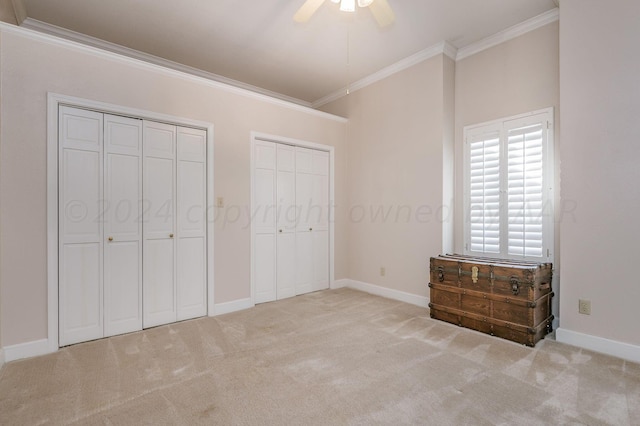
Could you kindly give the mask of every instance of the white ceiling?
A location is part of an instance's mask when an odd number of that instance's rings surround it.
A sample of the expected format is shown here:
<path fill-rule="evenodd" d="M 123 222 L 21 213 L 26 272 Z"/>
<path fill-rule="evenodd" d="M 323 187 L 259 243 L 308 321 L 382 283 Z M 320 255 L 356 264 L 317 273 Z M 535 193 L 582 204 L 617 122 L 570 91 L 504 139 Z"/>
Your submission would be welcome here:
<path fill-rule="evenodd" d="M 293 22 L 292 16 L 305 0 L 20 0 L 26 9 L 27 21 L 37 20 L 166 59 L 293 98 L 304 104 L 309 104 L 401 60 L 444 41 L 461 48 L 556 7 L 554 0 L 388 0 L 396 15 L 395 24 L 383 29 L 379 28 L 368 9 L 360 9 L 354 14 L 340 12 L 337 6 L 327 0 L 309 22 L 302 24 Z"/>

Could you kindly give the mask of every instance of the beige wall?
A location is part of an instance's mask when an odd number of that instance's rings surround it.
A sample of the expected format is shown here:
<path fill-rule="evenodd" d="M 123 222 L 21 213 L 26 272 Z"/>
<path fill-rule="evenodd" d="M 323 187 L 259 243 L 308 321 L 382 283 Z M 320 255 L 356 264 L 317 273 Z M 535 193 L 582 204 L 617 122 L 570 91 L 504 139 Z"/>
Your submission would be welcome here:
<path fill-rule="evenodd" d="M 1 272 L 0 275 L 0 368 L 4 361 L 4 357 L 2 339 L 2 285 Z M 0 135 L 2 134 L 3 124 L 3 113 L 2 101 L 3 97 L 2 92 L 2 86 L 0 83 Z M 2 182 L 1 171 L 0 172 L 0 223 L 1 225 L 2 219 L 2 215 L 3 207 L 1 193 Z M 0 243 L 0 272 L 3 268 L 3 264 L 2 247 Z M 0 168 L 2 163 L 2 145 L 0 142 Z M 2 56 L 0 53 L 0 74 L 2 69 Z M 0 49 L 2 45 L 2 34 L 0 31 Z M 0 241 L 1 241 L 2 237 L 2 228 L 0 225 Z"/>
<path fill-rule="evenodd" d="M 558 23 L 556 22 L 456 62 L 443 55 L 431 59 L 324 106 L 323 110 L 348 116 L 348 160 L 347 168 L 350 215 L 348 219 L 348 278 L 418 295 L 428 295 L 428 257 L 445 252 L 462 252 L 462 191 L 461 183 L 462 131 L 464 126 L 554 106 L 557 118 L 559 111 L 559 74 Z M 391 215 L 387 220 L 370 215 L 381 207 Z M 556 119 L 556 142 L 559 141 L 559 120 Z M 417 211 L 431 213 L 416 220 Z M 386 267 L 386 277 L 380 277 L 380 269 Z M 409 211 L 413 214 L 407 223 L 406 216 Z M 362 221 L 362 207 L 367 213 Z M 399 210 L 401 220 L 395 220 Z"/>
<path fill-rule="evenodd" d="M 460 178 L 462 163 L 462 130 L 464 126 L 554 106 L 557 118 L 559 111 L 559 71 L 558 26 L 556 22 L 456 62 L 443 55 L 424 62 L 324 106 L 323 110 L 348 116 L 348 179 L 350 216 L 348 220 L 348 278 L 418 295 L 427 295 L 428 257 L 445 252 L 462 251 L 462 183 Z M 372 217 L 371 210 L 376 211 L 381 207 L 391 215 L 387 220 Z M 415 214 L 421 208 L 432 213 L 417 220 Z M 559 145 L 559 120 L 556 119 L 556 141 Z M 386 277 L 379 276 L 382 265 L 386 268 Z M 413 214 L 407 224 L 406 215 L 410 210 Z M 367 213 L 362 221 L 362 207 Z M 396 220 L 399 208 L 401 217 Z"/>
<path fill-rule="evenodd" d="M 456 100 L 456 170 L 460 178 L 456 183 L 456 194 L 462 194 L 463 127 L 554 106 L 556 115 L 556 144 L 559 144 L 559 74 L 558 21 L 461 60 L 456 63 Z M 463 228 L 462 196 L 456 196 L 456 251 L 463 252 Z"/>
<path fill-rule="evenodd" d="M 427 295 L 429 257 L 442 252 L 443 230 L 440 216 L 443 200 L 443 146 L 446 135 L 445 124 L 454 122 L 452 117 L 445 118 L 445 89 L 449 90 L 449 104 L 453 98 L 453 62 L 443 56 L 439 55 L 349 95 L 324 108 L 329 111 L 348 111 L 348 133 L 347 178 L 349 191 L 348 230 L 348 265 L 349 279 L 422 296 Z M 444 83 L 444 73 L 451 73 L 448 85 Z M 380 267 L 386 268 L 386 276 L 380 276 Z"/>
<path fill-rule="evenodd" d="M 442 253 L 454 253 L 455 231 L 455 121 L 455 110 L 456 62 L 446 55 L 443 59 L 443 155 L 443 173 L 442 180 L 443 184 L 442 201 L 442 205 L 448 208 L 447 213 L 442 215 Z"/>
<path fill-rule="evenodd" d="M 13 5 L 12 0 L 0 0 L 0 21 L 16 25 L 17 23 L 15 12 Z"/>
<path fill-rule="evenodd" d="M 3 124 L 0 135 L 0 202 L 3 208 L 0 223 L 0 248 L 3 257 L 0 272 L 2 342 L 5 346 L 47 338 L 46 201 L 46 92 L 51 92 L 215 123 L 215 196 L 224 197 L 226 207 L 218 212 L 215 224 L 215 303 L 222 303 L 250 297 L 250 230 L 246 213 L 236 220 L 238 211 L 247 211 L 250 201 L 250 131 L 256 131 L 336 146 L 336 185 L 337 218 L 344 217 L 341 207 L 346 205 L 345 176 L 345 123 L 241 95 L 141 66 L 53 43 L 38 41 L 11 31 L 3 31 L 0 50 Z M 338 219 L 336 224 L 335 267 L 337 279 L 346 278 L 346 225 Z"/>
<path fill-rule="evenodd" d="M 455 251 L 460 253 L 464 251 L 463 236 L 463 184 L 462 180 L 463 154 L 463 127 L 554 106 L 555 118 L 555 145 L 556 159 L 559 159 L 560 136 L 559 103 L 559 25 L 557 21 L 461 60 L 456 63 L 455 100 L 456 121 L 455 125 L 456 193 L 455 216 Z M 554 267 L 555 269 L 553 311 L 556 317 L 560 316 L 559 303 L 561 297 L 560 284 L 557 278 L 562 266 L 559 250 L 559 230 L 556 226 L 555 239 Z M 559 185 L 560 179 L 559 161 L 556 161 L 556 206 L 561 206 Z"/>
<path fill-rule="evenodd" d="M 640 208 L 640 139 L 638 135 L 638 118 L 640 114 L 640 24 L 640 1 L 563 0 L 561 10 L 560 47 L 562 54 L 560 66 L 562 133 L 562 201 L 574 204 L 575 210 L 563 220 L 561 231 L 562 268 L 561 273 L 561 328 L 640 346 L 638 304 L 640 289 L 638 274 L 640 226 L 638 215 Z M 578 314 L 578 301 L 581 297 L 592 301 L 592 314 L 588 316 Z"/>

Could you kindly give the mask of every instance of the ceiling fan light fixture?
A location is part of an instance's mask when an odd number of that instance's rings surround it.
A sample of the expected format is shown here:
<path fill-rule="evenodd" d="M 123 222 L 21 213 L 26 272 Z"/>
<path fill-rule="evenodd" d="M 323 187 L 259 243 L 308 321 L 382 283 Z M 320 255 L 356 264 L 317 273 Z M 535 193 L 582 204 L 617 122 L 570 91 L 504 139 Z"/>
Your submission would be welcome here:
<path fill-rule="evenodd" d="M 341 11 L 350 12 L 355 12 L 355 6 L 356 0 L 341 0 L 340 5 L 340 9 Z"/>
<path fill-rule="evenodd" d="M 344 12 L 355 13 L 357 6 L 363 8 L 368 7 L 372 15 L 377 22 L 379 27 L 383 28 L 392 24 L 395 20 L 395 15 L 387 0 L 356 0 L 329 0 L 335 4 L 339 4 L 339 10 Z M 298 9 L 293 18 L 294 22 L 303 23 L 307 22 L 327 0 L 305 0 L 302 6 Z"/>

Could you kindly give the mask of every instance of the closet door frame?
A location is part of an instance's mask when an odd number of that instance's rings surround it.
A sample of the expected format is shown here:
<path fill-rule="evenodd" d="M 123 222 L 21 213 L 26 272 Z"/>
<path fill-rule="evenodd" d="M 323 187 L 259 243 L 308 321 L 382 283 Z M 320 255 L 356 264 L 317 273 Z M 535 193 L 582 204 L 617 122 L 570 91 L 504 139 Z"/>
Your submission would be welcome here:
<path fill-rule="evenodd" d="M 334 258 L 335 238 L 335 217 L 334 213 L 335 199 L 335 148 L 332 146 L 290 138 L 258 132 L 251 132 L 250 138 L 251 144 L 251 156 L 250 160 L 251 180 L 251 206 L 250 211 L 252 215 L 256 208 L 254 201 L 254 197 L 256 192 L 254 175 L 255 163 L 254 153 L 256 144 L 260 142 L 270 142 L 278 144 L 284 144 L 296 147 L 312 149 L 329 153 L 329 257 L 329 288 L 335 288 Z M 254 275 L 255 261 L 254 257 L 255 239 L 254 225 L 252 220 L 251 225 L 251 306 L 255 305 L 256 301 L 255 292 L 255 282 L 256 278 Z"/>
<path fill-rule="evenodd" d="M 207 238 L 206 247 L 207 265 L 207 316 L 214 316 L 214 225 L 211 220 L 215 203 L 214 184 L 214 127 L 212 123 L 164 114 L 150 111 L 48 92 L 47 97 L 47 278 L 48 338 L 37 342 L 37 347 L 32 348 L 30 356 L 55 352 L 60 348 L 59 341 L 60 328 L 59 319 L 59 241 L 58 180 L 59 166 L 58 161 L 59 109 L 64 106 L 89 110 L 101 113 L 154 121 L 203 130 L 207 132 L 206 174 Z"/>

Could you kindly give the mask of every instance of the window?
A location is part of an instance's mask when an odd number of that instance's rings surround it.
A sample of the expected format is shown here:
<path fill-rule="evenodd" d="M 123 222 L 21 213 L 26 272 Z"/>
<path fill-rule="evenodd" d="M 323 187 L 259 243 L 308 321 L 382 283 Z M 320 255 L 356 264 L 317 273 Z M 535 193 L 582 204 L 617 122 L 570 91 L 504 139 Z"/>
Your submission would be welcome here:
<path fill-rule="evenodd" d="M 474 126 L 464 128 L 465 152 L 465 250 L 467 254 L 518 259 L 546 261 L 552 257 L 553 241 L 553 108 Z"/>

